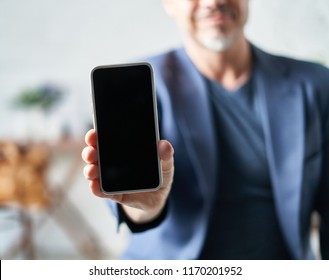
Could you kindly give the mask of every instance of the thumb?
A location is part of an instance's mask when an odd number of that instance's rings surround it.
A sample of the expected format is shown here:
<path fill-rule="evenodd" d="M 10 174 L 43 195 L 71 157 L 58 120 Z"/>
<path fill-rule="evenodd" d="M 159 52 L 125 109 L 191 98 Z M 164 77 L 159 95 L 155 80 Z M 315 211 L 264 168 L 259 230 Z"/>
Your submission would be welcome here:
<path fill-rule="evenodd" d="M 158 147 L 159 149 L 159 155 L 161 160 L 162 170 L 162 171 L 164 175 L 165 176 L 173 172 L 174 166 L 174 160 L 173 156 L 174 154 L 174 150 L 172 146 L 169 141 L 165 140 L 161 140 Z"/>

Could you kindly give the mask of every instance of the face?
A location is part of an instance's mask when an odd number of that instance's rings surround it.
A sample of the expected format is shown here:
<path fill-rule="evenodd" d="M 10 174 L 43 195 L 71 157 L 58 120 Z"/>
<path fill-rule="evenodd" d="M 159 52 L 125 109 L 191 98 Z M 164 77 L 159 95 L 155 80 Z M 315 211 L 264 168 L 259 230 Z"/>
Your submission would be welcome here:
<path fill-rule="evenodd" d="M 196 44 L 211 50 L 220 52 L 225 50 L 231 46 L 239 36 L 243 36 L 243 28 L 247 20 L 248 14 L 248 0 L 163 0 L 164 6 L 169 15 L 174 18 L 184 38 L 185 44 Z"/>

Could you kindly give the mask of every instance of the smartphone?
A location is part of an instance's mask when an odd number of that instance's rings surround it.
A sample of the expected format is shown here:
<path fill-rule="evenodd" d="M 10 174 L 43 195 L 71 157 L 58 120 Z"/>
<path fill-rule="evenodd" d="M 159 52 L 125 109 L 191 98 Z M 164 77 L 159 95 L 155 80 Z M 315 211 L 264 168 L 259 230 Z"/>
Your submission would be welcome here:
<path fill-rule="evenodd" d="M 160 161 L 158 150 L 159 135 L 155 88 L 152 67 L 149 63 L 133 63 L 129 64 L 98 66 L 91 71 L 94 127 L 97 133 L 97 139 L 98 163 L 101 189 L 106 194 L 150 191 L 158 189 L 162 182 L 162 177 Z"/>

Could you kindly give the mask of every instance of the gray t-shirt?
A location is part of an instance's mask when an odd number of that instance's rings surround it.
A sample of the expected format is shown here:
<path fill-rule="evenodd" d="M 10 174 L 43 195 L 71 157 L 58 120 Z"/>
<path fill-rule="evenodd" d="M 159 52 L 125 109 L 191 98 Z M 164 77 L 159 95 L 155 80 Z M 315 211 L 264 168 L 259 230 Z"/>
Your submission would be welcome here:
<path fill-rule="evenodd" d="M 234 92 L 230 92 L 214 81 L 206 80 L 209 87 L 209 98 L 212 105 L 216 127 L 219 156 L 218 185 L 215 205 L 212 214 L 205 243 L 199 259 L 290 259 L 289 255 L 280 230 L 275 208 L 266 153 L 264 135 L 262 129 L 258 107 L 257 93 L 251 76 L 248 82 Z"/>

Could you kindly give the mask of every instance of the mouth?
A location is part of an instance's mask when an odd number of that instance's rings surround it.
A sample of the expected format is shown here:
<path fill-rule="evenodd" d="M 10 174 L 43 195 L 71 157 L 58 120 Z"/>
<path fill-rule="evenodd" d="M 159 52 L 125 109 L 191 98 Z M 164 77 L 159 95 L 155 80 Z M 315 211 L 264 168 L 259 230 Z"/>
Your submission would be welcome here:
<path fill-rule="evenodd" d="M 217 24 L 224 24 L 228 19 L 228 17 L 224 14 L 219 13 L 217 14 L 212 14 L 207 16 L 202 19 L 203 20 L 210 23 Z"/>

